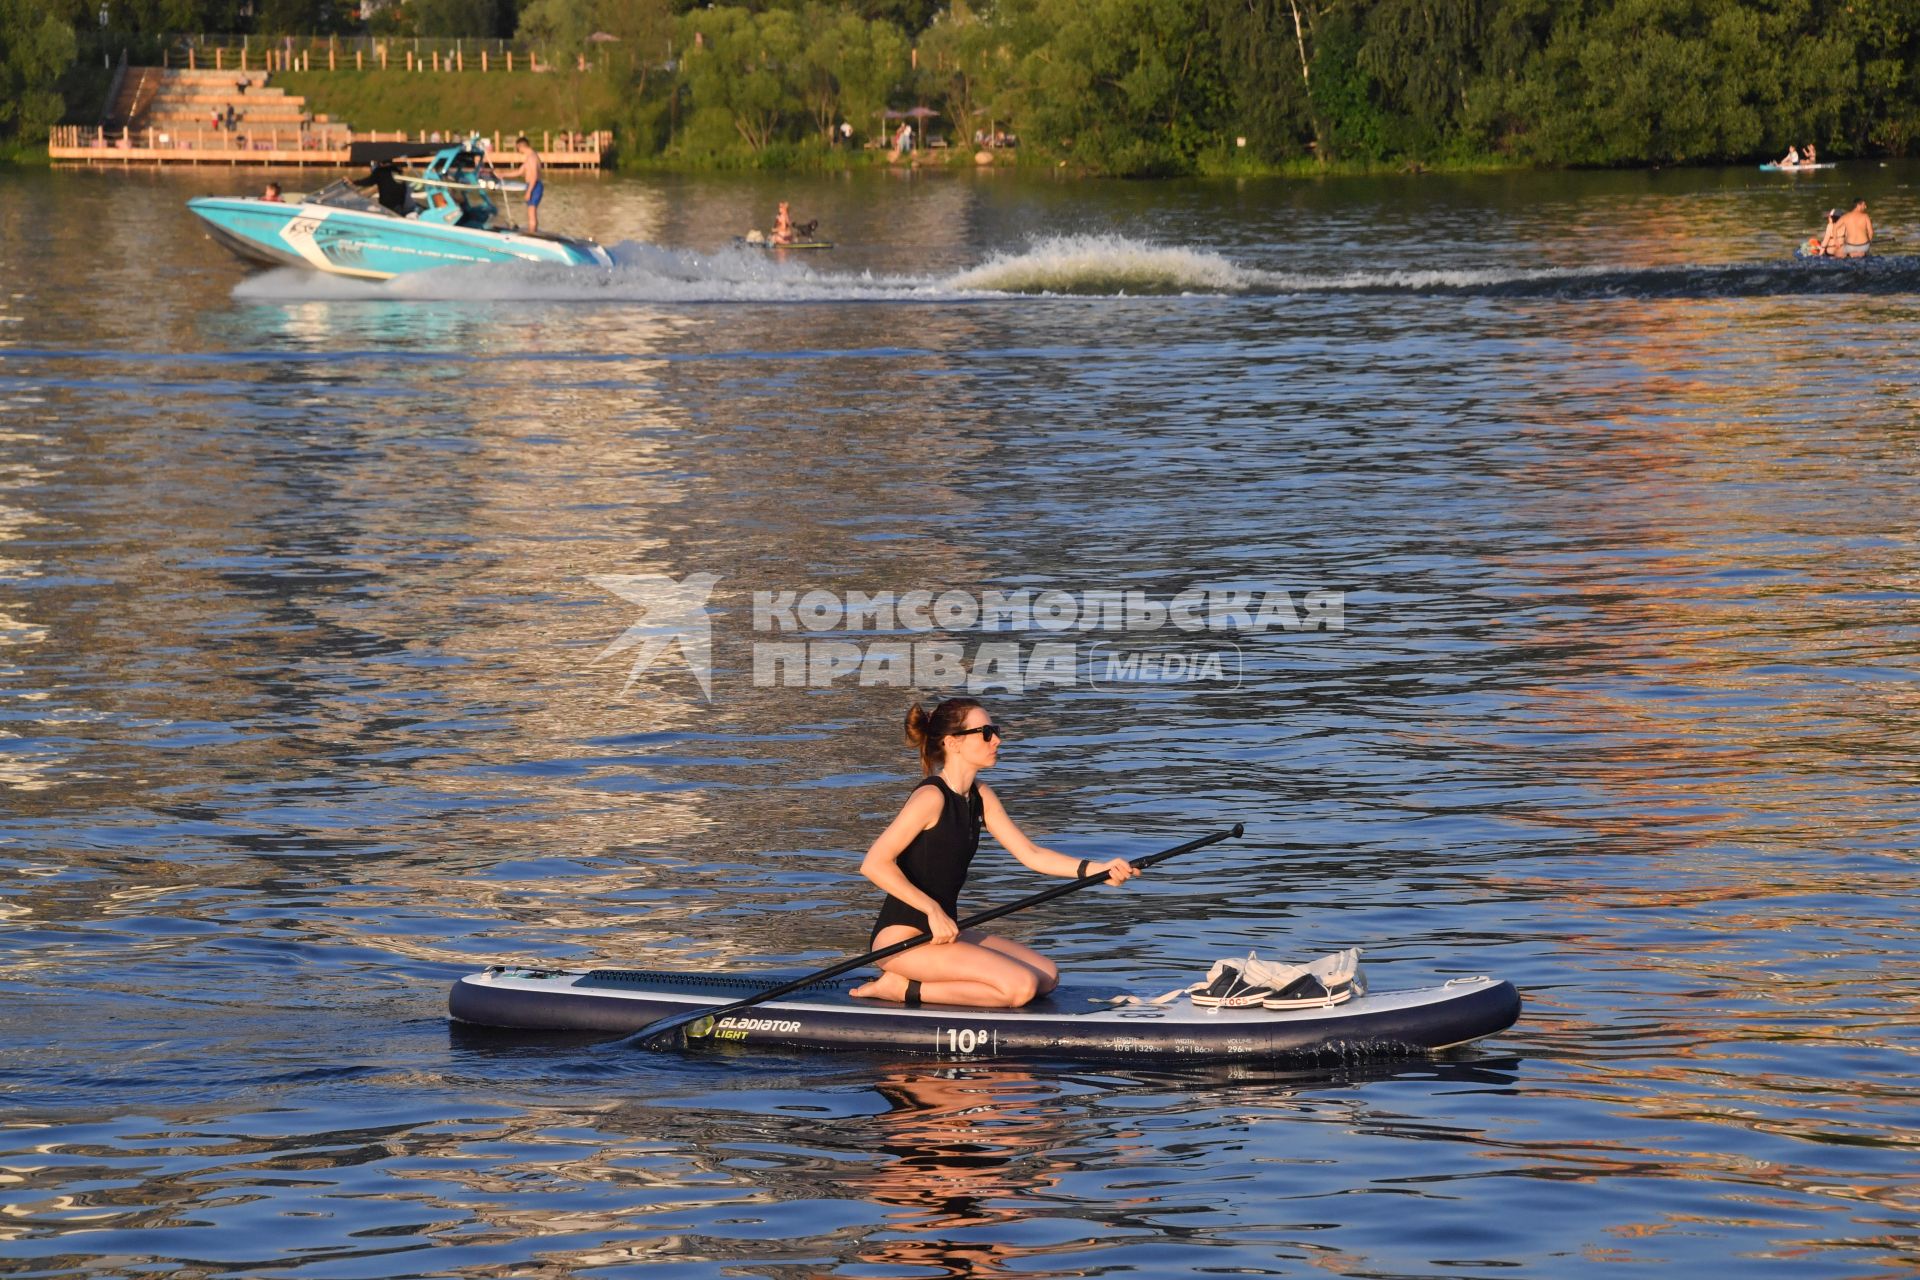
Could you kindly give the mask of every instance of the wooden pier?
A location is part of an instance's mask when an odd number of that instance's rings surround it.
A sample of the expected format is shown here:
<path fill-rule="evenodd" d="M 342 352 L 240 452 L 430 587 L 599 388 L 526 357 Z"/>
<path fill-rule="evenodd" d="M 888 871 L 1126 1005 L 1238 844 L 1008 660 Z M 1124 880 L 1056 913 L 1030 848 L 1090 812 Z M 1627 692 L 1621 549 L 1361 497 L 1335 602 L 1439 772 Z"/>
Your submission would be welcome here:
<path fill-rule="evenodd" d="M 49 156 L 56 163 L 95 165 L 167 165 L 348 166 L 352 142 L 414 142 L 426 145 L 463 141 L 469 134 L 455 131 L 409 133 L 397 131 L 363 131 L 317 126 L 304 129 L 258 128 L 232 132 L 201 127 L 186 131 L 131 127 L 58 126 L 50 137 Z M 600 168 L 612 142 L 609 131 L 579 133 L 543 132 L 529 137 L 537 145 L 543 165 L 553 168 Z M 495 134 L 488 141 L 499 162 L 513 162 L 513 137 Z"/>
<path fill-rule="evenodd" d="M 344 166 L 350 163 L 349 148 L 356 140 L 451 145 L 471 136 L 466 129 L 407 132 L 353 130 L 343 121 L 309 112 L 304 97 L 286 94 L 259 65 L 294 61 L 292 54 L 273 51 L 251 61 L 244 46 L 230 62 L 217 47 L 210 65 L 179 67 L 121 66 L 115 76 L 102 122 L 97 126 L 62 125 L 52 131 L 49 156 L 56 163 L 99 165 L 178 165 Z M 549 130 L 526 135 L 538 145 L 543 163 L 554 168 L 600 168 L 611 145 L 611 132 L 565 132 Z M 510 161 L 513 137 L 495 132 L 490 140 L 495 153 Z"/>

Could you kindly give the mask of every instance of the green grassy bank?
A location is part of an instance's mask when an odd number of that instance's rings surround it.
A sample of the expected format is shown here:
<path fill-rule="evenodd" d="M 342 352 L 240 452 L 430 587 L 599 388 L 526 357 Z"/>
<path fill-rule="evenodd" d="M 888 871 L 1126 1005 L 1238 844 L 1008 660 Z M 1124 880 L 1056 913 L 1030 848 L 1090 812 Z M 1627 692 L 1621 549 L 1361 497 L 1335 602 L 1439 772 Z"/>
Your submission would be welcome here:
<path fill-rule="evenodd" d="M 357 130 L 527 133 L 537 138 L 542 131 L 581 131 L 616 127 L 622 105 L 611 80 L 596 74 L 533 73 L 522 71 L 413 72 L 390 70 L 275 73 L 269 82 L 307 99 L 307 110 L 347 124 Z"/>

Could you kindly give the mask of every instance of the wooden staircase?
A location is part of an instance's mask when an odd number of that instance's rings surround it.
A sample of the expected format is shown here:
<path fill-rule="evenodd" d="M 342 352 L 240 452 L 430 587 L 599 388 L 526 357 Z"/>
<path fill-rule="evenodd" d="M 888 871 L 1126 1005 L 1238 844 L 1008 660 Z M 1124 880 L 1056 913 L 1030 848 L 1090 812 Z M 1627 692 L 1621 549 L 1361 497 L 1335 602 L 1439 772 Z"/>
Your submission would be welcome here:
<path fill-rule="evenodd" d="M 327 120 L 317 120 L 307 111 L 305 99 L 268 84 L 268 76 L 262 71 L 129 67 L 107 115 L 108 127 L 180 135 L 229 129 L 234 135 L 269 132 L 280 135 L 298 135 Z"/>

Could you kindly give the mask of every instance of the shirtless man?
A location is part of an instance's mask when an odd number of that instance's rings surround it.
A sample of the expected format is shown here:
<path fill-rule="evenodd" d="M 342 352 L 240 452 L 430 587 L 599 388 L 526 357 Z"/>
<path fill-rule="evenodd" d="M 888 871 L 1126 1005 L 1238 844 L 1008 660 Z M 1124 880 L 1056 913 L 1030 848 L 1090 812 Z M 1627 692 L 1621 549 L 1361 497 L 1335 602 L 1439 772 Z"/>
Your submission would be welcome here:
<path fill-rule="evenodd" d="M 518 138 L 515 145 L 521 159 L 515 175 L 527 184 L 526 202 L 529 231 L 538 231 L 538 208 L 544 196 L 541 159 L 528 138 L 523 135 Z"/>
<path fill-rule="evenodd" d="M 1854 201 L 1850 210 L 1838 219 L 1828 239 L 1838 239 L 1838 247 L 1828 250 L 1832 255 L 1847 258 L 1861 258 L 1866 256 L 1874 236 L 1874 229 L 1866 208 L 1867 202 L 1863 197 Z"/>

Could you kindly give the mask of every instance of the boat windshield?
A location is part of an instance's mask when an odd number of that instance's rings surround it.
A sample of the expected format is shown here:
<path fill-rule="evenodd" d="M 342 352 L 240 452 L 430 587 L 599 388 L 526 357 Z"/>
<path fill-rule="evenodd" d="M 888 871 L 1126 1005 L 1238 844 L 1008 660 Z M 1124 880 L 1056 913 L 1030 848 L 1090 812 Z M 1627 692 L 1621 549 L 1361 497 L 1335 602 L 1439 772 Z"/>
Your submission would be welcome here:
<path fill-rule="evenodd" d="M 308 196 L 305 202 L 365 212 L 399 216 L 356 187 L 347 179 L 343 178 Z"/>

